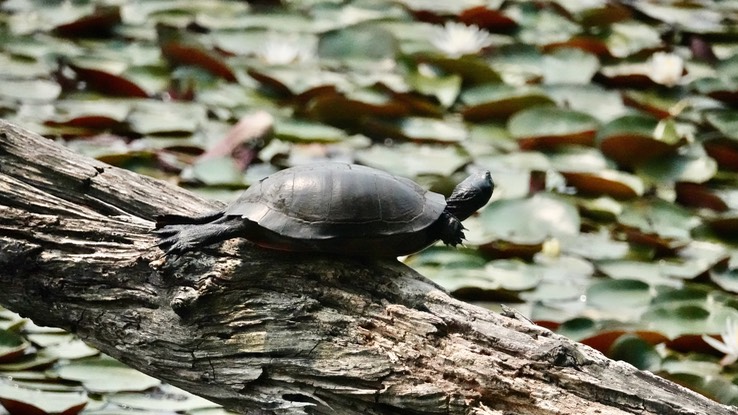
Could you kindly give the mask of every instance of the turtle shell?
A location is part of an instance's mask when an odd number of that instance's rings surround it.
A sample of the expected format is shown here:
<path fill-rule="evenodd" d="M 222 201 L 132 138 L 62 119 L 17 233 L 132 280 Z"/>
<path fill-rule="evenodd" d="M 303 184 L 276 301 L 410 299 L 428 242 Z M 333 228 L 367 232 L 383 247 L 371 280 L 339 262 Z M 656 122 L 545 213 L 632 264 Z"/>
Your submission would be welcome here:
<path fill-rule="evenodd" d="M 335 239 L 364 239 L 368 242 L 390 236 L 412 237 L 414 233 L 427 233 L 427 229 L 436 222 L 446 207 L 446 201 L 442 195 L 427 191 L 411 180 L 394 176 L 379 170 L 362 166 L 331 162 L 314 165 L 298 166 L 280 171 L 251 186 L 233 203 L 225 211 L 225 216 L 241 216 L 276 234 L 289 239 L 305 241 Z"/>

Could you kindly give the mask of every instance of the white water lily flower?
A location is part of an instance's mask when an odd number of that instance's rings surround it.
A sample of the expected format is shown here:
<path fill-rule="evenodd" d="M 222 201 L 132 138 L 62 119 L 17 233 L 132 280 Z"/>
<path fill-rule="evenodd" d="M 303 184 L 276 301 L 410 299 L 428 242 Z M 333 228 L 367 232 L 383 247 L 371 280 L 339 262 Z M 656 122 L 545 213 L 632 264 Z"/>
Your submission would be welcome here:
<path fill-rule="evenodd" d="M 668 86 L 672 86 L 677 84 L 681 80 L 684 68 L 684 63 L 681 57 L 673 53 L 657 52 L 650 57 L 648 76 L 656 83 Z"/>
<path fill-rule="evenodd" d="M 732 364 L 738 360 L 738 323 L 731 318 L 727 318 L 724 331 L 721 334 L 722 341 L 717 340 L 709 336 L 703 335 L 702 339 L 712 347 L 725 354 L 723 358 L 719 363 L 724 366 Z"/>
<path fill-rule="evenodd" d="M 450 57 L 459 57 L 463 55 L 476 53 L 493 43 L 489 33 L 475 25 L 468 26 L 464 24 L 455 22 L 447 22 L 443 28 L 435 28 L 435 31 L 430 39 L 432 45 Z"/>

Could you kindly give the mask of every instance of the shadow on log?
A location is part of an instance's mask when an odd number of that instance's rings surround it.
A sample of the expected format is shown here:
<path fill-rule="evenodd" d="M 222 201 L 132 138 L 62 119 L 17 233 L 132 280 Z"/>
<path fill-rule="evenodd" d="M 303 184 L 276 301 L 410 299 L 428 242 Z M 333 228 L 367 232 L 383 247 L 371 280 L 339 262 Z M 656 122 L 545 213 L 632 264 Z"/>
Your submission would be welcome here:
<path fill-rule="evenodd" d="M 281 253 L 260 249 L 241 239 L 173 260 L 164 260 L 152 232 L 154 215 L 165 213 L 195 214 L 221 207 L 175 187 L 74 154 L 48 140 L 0 120 L 0 304 L 43 324 L 61 327 L 75 333 L 100 350 L 141 371 L 245 414 L 694 414 L 715 415 L 738 413 L 681 387 L 624 363 L 609 360 L 598 352 L 520 319 L 507 317 L 452 299 L 441 289 L 400 262 Z"/>

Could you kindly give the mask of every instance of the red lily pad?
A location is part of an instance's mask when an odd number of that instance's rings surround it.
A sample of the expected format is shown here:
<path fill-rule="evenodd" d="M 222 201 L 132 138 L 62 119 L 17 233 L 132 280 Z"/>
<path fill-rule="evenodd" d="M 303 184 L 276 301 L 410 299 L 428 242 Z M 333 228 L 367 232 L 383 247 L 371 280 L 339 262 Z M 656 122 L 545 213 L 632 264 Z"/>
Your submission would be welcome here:
<path fill-rule="evenodd" d="M 53 29 L 56 34 L 63 37 L 78 38 L 91 38 L 108 37 L 112 35 L 114 27 L 122 22 L 119 6 L 108 6 L 104 7 L 97 7 L 91 14 L 81 17 L 74 21 L 60 25 Z"/>
<path fill-rule="evenodd" d="M 102 70 L 94 68 L 88 68 L 71 63 L 67 66 L 75 72 L 78 80 L 84 82 L 87 89 L 99 92 L 106 95 L 117 97 L 144 98 L 149 96 L 147 92 L 133 81 L 129 80 L 122 76 Z"/>
<path fill-rule="evenodd" d="M 636 176 L 616 170 L 604 170 L 597 172 L 561 172 L 568 184 L 576 189 L 578 194 L 590 196 L 609 196 L 613 198 L 622 200 L 631 199 L 641 196 L 646 191 L 643 182 Z"/>
<path fill-rule="evenodd" d="M 512 19 L 507 16 L 500 11 L 482 6 L 477 6 L 462 11 L 458 16 L 458 20 L 468 25 L 475 25 L 490 32 L 501 33 L 508 33 L 518 27 L 517 23 Z"/>

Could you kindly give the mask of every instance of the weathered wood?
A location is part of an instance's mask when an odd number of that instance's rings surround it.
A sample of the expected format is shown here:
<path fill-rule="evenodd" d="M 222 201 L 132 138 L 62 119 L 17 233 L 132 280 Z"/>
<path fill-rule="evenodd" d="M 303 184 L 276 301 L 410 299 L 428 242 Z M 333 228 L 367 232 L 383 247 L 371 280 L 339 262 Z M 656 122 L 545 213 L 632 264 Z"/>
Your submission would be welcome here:
<path fill-rule="evenodd" d="M 79 156 L 34 134 L 0 120 L 0 303 L 42 324 L 58 326 L 76 333 L 93 345 L 137 369 L 243 413 L 286 414 L 629 414 L 734 414 L 738 412 L 622 362 L 611 361 L 595 351 L 522 320 L 506 317 L 454 300 L 428 280 L 398 262 L 282 253 L 255 248 L 246 241 L 236 240 L 175 260 L 164 261 L 151 232 L 154 214 L 201 212 L 218 207 L 181 189 Z"/>

